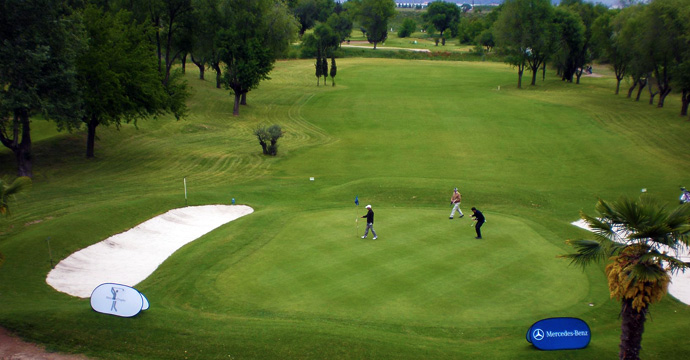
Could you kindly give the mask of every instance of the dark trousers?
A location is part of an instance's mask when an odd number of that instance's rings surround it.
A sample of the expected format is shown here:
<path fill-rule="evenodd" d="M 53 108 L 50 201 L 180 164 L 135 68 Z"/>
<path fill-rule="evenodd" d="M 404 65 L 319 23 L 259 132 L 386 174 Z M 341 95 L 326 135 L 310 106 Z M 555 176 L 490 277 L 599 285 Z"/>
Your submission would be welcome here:
<path fill-rule="evenodd" d="M 481 238 L 482 237 L 481 232 L 481 227 L 484 223 L 484 221 L 480 221 L 482 222 L 477 222 L 477 224 L 475 226 L 477 237 Z"/>

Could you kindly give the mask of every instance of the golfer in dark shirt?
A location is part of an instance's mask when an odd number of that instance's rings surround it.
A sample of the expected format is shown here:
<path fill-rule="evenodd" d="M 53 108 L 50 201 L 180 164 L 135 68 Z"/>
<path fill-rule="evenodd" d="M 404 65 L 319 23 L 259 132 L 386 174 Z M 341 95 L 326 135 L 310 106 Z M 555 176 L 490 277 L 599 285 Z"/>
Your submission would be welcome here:
<path fill-rule="evenodd" d="M 485 222 L 485 218 L 481 211 L 480 211 L 474 207 L 471 208 L 473 214 L 472 216 L 476 222 L 475 227 L 476 232 L 477 236 L 474 238 L 478 239 L 482 239 L 481 231 L 481 227 Z"/>
<path fill-rule="evenodd" d="M 366 215 L 362 216 L 362 218 L 366 218 L 367 219 L 367 223 L 364 235 L 362 237 L 363 239 L 367 237 L 370 228 L 371 230 L 373 235 L 373 239 L 375 240 L 377 239 L 377 235 L 373 228 L 374 218 L 374 213 L 372 210 L 371 205 L 367 205 L 366 207 L 368 211 Z"/>

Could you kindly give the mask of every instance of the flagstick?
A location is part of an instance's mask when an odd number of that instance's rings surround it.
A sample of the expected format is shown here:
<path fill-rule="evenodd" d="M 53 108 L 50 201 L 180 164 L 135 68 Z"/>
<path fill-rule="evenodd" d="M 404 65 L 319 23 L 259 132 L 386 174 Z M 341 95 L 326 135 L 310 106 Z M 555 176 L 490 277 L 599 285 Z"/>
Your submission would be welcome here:
<path fill-rule="evenodd" d="M 359 237 L 358 224 L 358 205 L 356 208 L 356 236 Z"/>
<path fill-rule="evenodd" d="M 186 181 L 186 177 L 183 178 L 184 187 L 185 201 L 185 205 L 187 205 L 187 190 Z"/>
<path fill-rule="evenodd" d="M 356 211 L 356 237 L 359 237 L 358 222 L 359 217 L 358 214 L 359 214 L 358 207 L 359 203 L 358 198 L 358 196 L 355 197 Z"/>

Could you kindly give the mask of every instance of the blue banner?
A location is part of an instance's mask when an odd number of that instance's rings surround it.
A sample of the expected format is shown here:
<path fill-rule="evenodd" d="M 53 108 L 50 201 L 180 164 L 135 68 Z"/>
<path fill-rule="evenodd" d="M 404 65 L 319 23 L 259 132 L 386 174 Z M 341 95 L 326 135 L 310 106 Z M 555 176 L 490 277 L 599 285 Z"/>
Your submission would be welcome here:
<path fill-rule="evenodd" d="M 529 329 L 527 333 L 527 340 L 537 348 L 541 350 L 564 350 L 581 349 L 587 347 L 591 339 L 591 331 L 589 327 L 583 320 L 575 318 L 563 317 L 561 318 L 550 318 L 541 320 L 533 324 Z"/>

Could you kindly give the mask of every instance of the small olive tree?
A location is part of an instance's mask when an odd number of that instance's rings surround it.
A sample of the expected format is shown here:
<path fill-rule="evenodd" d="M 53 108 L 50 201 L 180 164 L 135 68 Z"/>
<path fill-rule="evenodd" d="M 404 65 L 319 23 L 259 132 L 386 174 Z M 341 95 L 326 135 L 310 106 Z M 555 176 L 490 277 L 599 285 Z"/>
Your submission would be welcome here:
<path fill-rule="evenodd" d="M 276 156 L 278 147 L 277 143 L 278 139 L 282 137 L 284 133 L 279 125 L 273 125 L 267 128 L 264 126 L 259 127 L 253 132 L 257 137 L 262 148 L 263 154 L 267 155 Z"/>

